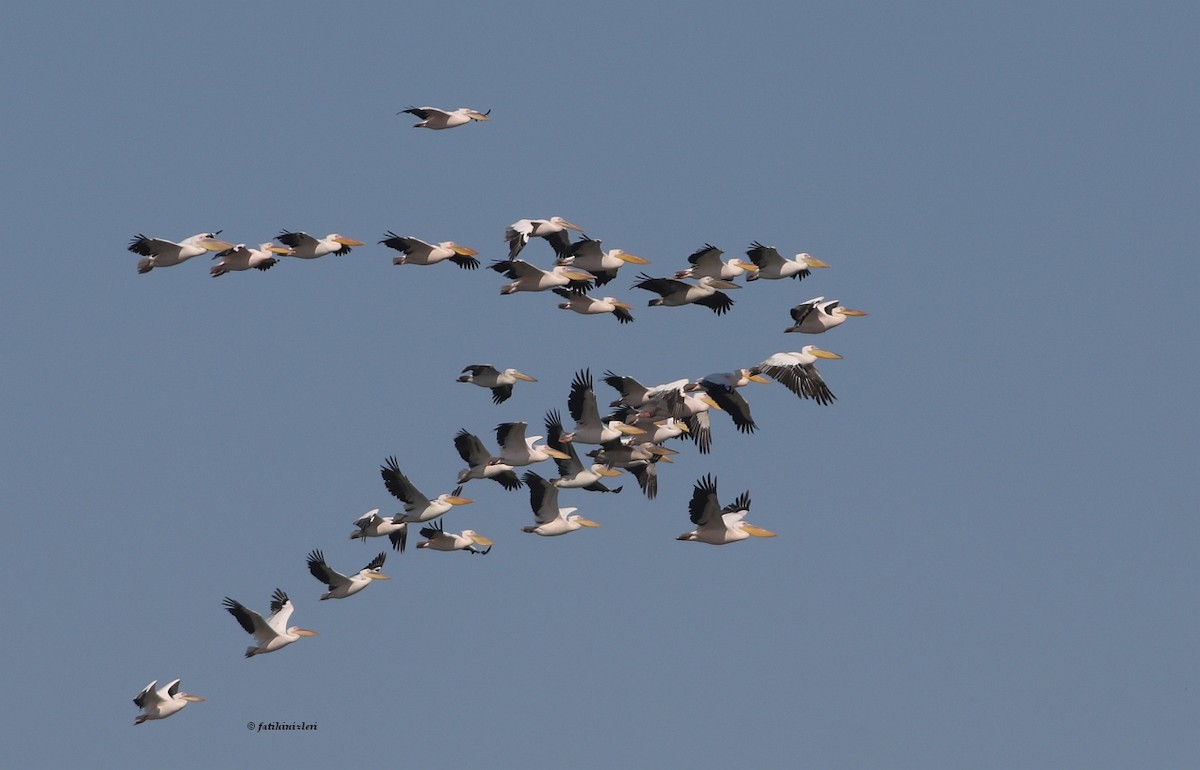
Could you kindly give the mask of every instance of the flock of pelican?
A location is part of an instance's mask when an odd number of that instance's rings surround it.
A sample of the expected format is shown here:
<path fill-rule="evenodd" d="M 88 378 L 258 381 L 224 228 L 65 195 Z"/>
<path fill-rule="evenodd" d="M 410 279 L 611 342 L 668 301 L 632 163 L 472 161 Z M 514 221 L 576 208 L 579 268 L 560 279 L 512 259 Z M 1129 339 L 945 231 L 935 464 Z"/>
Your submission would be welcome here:
<path fill-rule="evenodd" d="M 618 494 L 624 488 L 612 480 L 628 471 L 648 501 L 657 498 L 659 465 L 670 466 L 680 451 L 667 445 L 691 442 L 702 456 L 713 450 L 715 413 L 725 413 L 737 431 L 750 434 L 758 428 L 742 389 L 751 383 L 778 382 L 799 398 L 827 407 L 836 399 L 817 368 L 818 361 L 839 359 L 840 355 L 811 344 L 739 368 L 650 386 L 629 375 L 605 371 L 600 381 L 617 394 L 602 414 L 590 369 L 575 371 L 565 398 L 569 426 L 556 405 L 545 409 L 543 435 L 528 435 L 528 421 L 501 421 L 494 429 L 495 451 L 477 435 L 462 427 L 451 440 L 465 464 L 450 490 L 430 497 L 403 472 L 398 456 L 387 457 L 379 470 L 385 488 L 403 509 L 390 515 L 375 508 L 355 519 L 349 539 L 387 538 L 396 553 L 406 551 L 410 523 L 418 528 L 418 549 L 488 555 L 496 541 L 471 529 L 446 532 L 443 516 L 455 508 L 474 503 L 462 491 L 473 480 L 494 480 L 508 493 L 526 489 L 533 522 L 520 531 L 552 538 L 601 525 L 579 513 L 580 506 L 559 506 L 559 495 Z M 550 292 L 562 300 L 556 307 L 586 315 L 615 315 L 620 324 L 633 323 L 632 306 L 611 296 L 592 297 L 589 292 L 614 280 L 625 265 L 648 266 L 649 259 L 618 249 L 603 250 L 601 241 L 586 237 L 579 226 L 559 215 L 541 219 L 519 219 L 503 230 L 509 254 L 487 266 L 508 280 L 500 294 Z M 686 258 L 687 265 L 665 278 L 641 272 L 631 287 L 654 293 L 648 307 L 704 306 L 719 316 L 728 313 L 735 302 L 726 292 L 744 288 L 736 279 L 744 275 L 746 281 L 803 279 L 828 264 L 804 252 L 785 259 L 776 248 L 753 241 L 743 259 L 722 260 L 724 251 L 708 243 Z M 268 270 L 285 257 L 310 260 L 330 255 L 345 256 L 365 242 L 333 232 L 321 239 L 302 232 L 283 230 L 273 240 L 252 247 L 219 239 L 221 231 L 196 234 L 176 242 L 138 234 L 127 248 L 139 256 L 138 273 L 180 265 L 196 256 L 213 253 L 212 277 L 249 269 Z M 749 522 L 750 494 L 748 490 L 722 506 L 713 474 L 696 479 L 687 508 L 692 529 L 675 539 L 716 546 L 776 534 Z M 255 641 L 243 654 L 248 658 L 277 651 L 317 632 L 289 624 L 295 606 L 285 591 L 275 588 L 267 617 L 226 596 L 223 606 Z M 377 243 L 397 253 L 392 264 L 430 266 L 446 260 L 467 271 L 480 268 L 479 251 L 451 241 L 431 242 L 389 231 Z M 318 548 L 307 555 L 307 571 L 326 588 L 319 600 L 349 598 L 380 579 L 388 555 L 384 549 L 353 575 L 335 571 Z M 822 334 L 865 312 L 842 307 L 838 300 L 815 297 L 791 308 L 787 333 Z M 518 382 L 536 383 L 539 379 L 515 369 L 479 363 L 463 367 L 457 381 L 488 389 L 495 405 L 509 401 Z M 134 724 L 170 716 L 201 697 L 180 692 L 178 678 L 159 690 L 153 680 L 133 701 L 142 711 Z M 419 107 L 402 111 L 420 118 L 414 127 L 440 130 L 488 120 L 490 112 Z M 555 254 L 547 269 L 519 257 L 539 237 Z M 543 463 L 556 471 L 542 475 L 529 467 Z"/>

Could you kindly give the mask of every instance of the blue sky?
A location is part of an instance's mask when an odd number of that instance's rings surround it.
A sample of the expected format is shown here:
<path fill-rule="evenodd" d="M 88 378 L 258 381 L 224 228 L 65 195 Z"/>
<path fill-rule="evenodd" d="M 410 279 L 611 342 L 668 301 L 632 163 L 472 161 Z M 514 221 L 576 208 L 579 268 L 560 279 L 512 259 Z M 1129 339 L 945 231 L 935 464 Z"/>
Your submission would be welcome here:
<path fill-rule="evenodd" d="M 997 8 L 879 3 L 586 5 L 521 2 L 481 9 L 477 4 L 27 5 L 6 13 L 0 126 L 9 245 L 0 297 L 5 485 L 6 753 L 23 767 L 173 755 L 176 767 L 378 760 L 397 766 L 654 767 L 1185 767 L 1199 762 L 1198 718 L 1195 337 L 1197 167 L 1196 10 L 1188 4 L 1023 3 Z M 718 414 L 712 455 L 683 448 L 652 503 L 637 494 L 561 496 L 603 527 L 549 540 L 523 534 L 529 497 L 475 480 L 446 528 L 475 528 L 498 542 L 489 556 L 389 551 L 388 580 L 347 601 L 323 602 L 303 557 L 319 547 L 336 569 L 358 569 L 383 547 L 348 540 L 353 518 L 370 508 L 396 509 L 377 472 L 390 454 L 423 490 L 447 491 L 461 465 L 451 438 L 463 426 L 490 440 L 495 424 L 563 410 L 574 371 L 611 369 L 653 383 L 733 369 L 814 341 L 845 356 L 820 367 L 839 401 L 825 409 L 774 385 L 746 388 L 760 431 L 745 437 Z M 648 307 L 629 270 L 610 286 L 636 306 L 633 325 L 559 312 L 551 295 L 501 296 L 494 272 L 392 266 L 384 231 L 458 241 L 500 259 L 504 226 L 518 218 L 563 215 L 606 244 L 651 258 L 650 274 L 670 275 L 704 242 L 739 256 L 754 239 L 831 263 L 804 283 L 760 281 L 737 292 L 731 313 Z M 347 255 L 210 279 L 204 259 L 138 276 L 126 243 L 137 233 L 173 238 L 218 228 L 233 242 L 260 243 L 283 229 L 345 233 L 370 243 Z M 694 480 L 714 473 L 724 499 L 750 489 L 753 521 L 780 535 L 720 548 L 678 542 Z M 220 606 L 225 595 L 262 610 L 276 585 L 293 596 L 296 622 L 321 633 L 276 654 L 243 660 L 247 637 Z M 791 305 L 820 294 L 871 312 L 816 340 L 783 334 Z M 140 687 L 173 679 L 209 699 L 166 721 L 131 727 Z M 512 365 L 539 378 L 501 405 L 454 378 L 465 364 Z M 492 121 L 445 132 L 414 131 L 399 110 L 418 104 L 492 108 Z M 245 723 L 315 721 L 313 734 L 254 734 Z M 534 242 L 525 255 L 546 265 L 550 249 Z"/>

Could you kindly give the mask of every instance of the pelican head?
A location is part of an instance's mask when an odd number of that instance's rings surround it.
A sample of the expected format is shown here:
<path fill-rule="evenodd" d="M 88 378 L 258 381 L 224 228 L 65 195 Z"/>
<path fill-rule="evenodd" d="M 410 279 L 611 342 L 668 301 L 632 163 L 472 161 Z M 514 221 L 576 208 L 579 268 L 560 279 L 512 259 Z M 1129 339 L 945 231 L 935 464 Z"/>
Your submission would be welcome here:
<path fill-rule="evenodd" d="M 807 253 L 800 253 L 796 255 L 796 260 L 806 265 L 810 268 L 827 268 L 831 266 L 827 263 L 814 257 Z"/>
<path fill-rule="evenodd" d="M 650 263 L 650 261 L 642 257 L 628 253 L 620 249 L 615 249 L 610 252 L 611 256 L 630 264 L 645 265 Z"/>
<path fill-rule="evenodd" d="M 754 537 L 763 538 L 777 537 L 776 533 L 762 528 L 744 521 L 738 524 L 740 530 Z"/>
<path fill-rule="evenodd" d="M 559 227 L 572 230 L 579 232 L 582 232 L 582 228 L 570 222 L 559 216 L 552 216 L 549 220 L 550 223 Z"/>
<path fill-rule="evenodd" d="M 843 358 L 842 356 L 831 351 L 825 350 L 813 345 L 806 345 L 801 350 L 801 352 L 823 359 L 832 360 L 838 360 Z"/>
<path fill-rule="evenodd" d="M 698 284 L 716 289 L 741 289 L 742 285 L 727 280 L 705 276 L 700 279 Z"/>
<path fill-rule="evenodd" d="M 537 382 L 537 379 L 531 376 L 525 374 L 513 368 L 505 369 L 505 374 L 520 380 L 528 382 Z"/>
<path fill-rule="evenodd" d="M 582 527 L 597 528 L 601 526 L 598 522 L 593 521 L 576 514 L 565 517 L 567 521 L 575 523 Z"/>
<path fill-rule="evenodd" d="M 288 628 L 288 633 L 291 634 L 303 637 L 311 637 L 319 635 L 318 632 L 294 626 Z"/>
<path fill-rule="evenodd" d="M 462 536 L 467 538 L 477 545 L 484 547 L 489 547 L 494 545 L 494 541 L 475 532 L 474 530 L 467 529 L 462 531 Z"/>
<path fill-rule="evenodd" d="M 452 241 L 447 241 L 439 244 L 441 247 L 449 249 L 459 256 L 478 256 L 478 251 L 458 244 Z"/>

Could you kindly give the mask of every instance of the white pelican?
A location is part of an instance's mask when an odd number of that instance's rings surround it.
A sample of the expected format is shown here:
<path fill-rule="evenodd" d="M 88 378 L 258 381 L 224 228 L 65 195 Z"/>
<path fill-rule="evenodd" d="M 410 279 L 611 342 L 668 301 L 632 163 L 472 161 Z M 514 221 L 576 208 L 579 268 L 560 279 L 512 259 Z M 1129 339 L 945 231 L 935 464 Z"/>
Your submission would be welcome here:
<path fill-rule="evenodd" d="M 405 505 L 405 513 L 395 515 L 394 520 L 408 523 L 430 521 L 450 510 L 454 506 L 469 504 L 474 500 L 461 497 L 462 487 L 457 487 L 450 493 L 441 495 L 431 500 L 418 490 L 400 470 L 395 455 L 386 459 L 386 464 L 380 467 L 380 472 L 388 491 Z"/>
<path fill-rule="evenodd" d="M 775 537 L 774 533 L 743 521 L 750 508 L 749 491 L 744 492 L 731 505 L 721 508 L 717 496 L 716 479 L 707 474 L 696 483 L 689 506 L 690 519 L 698 528 L 678 536 L 676 540 L 700 542 L 715 545 L 722 545 L 753 537 Z"/>
<path fill-rule="evenodd" d="M 402 253 L 393 259 L 393 265 L 411 264 L 416 265 L 431 265 L 447 260 L 451 261 L 461 268 L 471 270 L 477 269 L 481 263 L 475 258 L 477 251 L 450 241 L 444 241 L 434 245 L 412 237 L 403 237 L 389 231 L 379 243 Z"/>
<path fill-rule="evenodd" d="M 571 244 L 561 257 L 575 267 L 594 274 L 596 286 L 601 286 L 615 278 L 619 268 L 626 264 L 648 265 L 650 260 L 626 252 L 621 249 L 613 249 L 606 252 L 601 249 L 602 241 L 590 239 L 585 235 L 581 240 Z"/>
<path fill-rule="evenodd" d="M 822 405 L 830 405 L 836 398 L 829 389 L 815 366 L 817 359 L 837 360 L 843 356 L 808 344 L 799 351 L 775 353 L 759 364 L 752 368 L 751 372 L 765 374 L 783 385 L 799 397 L 815 400 Z"/>
<path fill-rule="evenodd" d="M 456 450 L 469 467 L 460 472 L 456 482 L 461 485 L 472 479 L 482 478 L 495 480 L 508 491 L 519 488 L 522 484 L 511 466 L 500 463 L 490 464 L 492 457 L 479 438 L 464 429 L 460 429 L 454 439 Z"/>
<path fill-rule="evenodd" d="M 744 272 L 749 273 L 756 272 L 759 268 L 752 263 L 736 258 L 731 259 L 727 262 L 722 262 L 721 257 L 724 253 L 721 249 L 706 243 L 704 247 L 689 255 L 688 260 L 692 267 L 679 271 L 674 275 L 675 279 L 710 277 L 723 280 L 730 281 Z"/>
<path fill-rule="evenodd" d="M 480 112 L 471 108 L 463 107 L 449 111 L 434 107 L 425 106 L 421 107 L 412 107 L 396 114 L 411 114 L 422 120 L 412 126 L 416 128 L 426 128 L 434 130 L 441 130 L 464 125 L 473 121 L 488 121 L 491 110 Z"/>
<path fill-rule="evenodd" d="M 792 278 L 798 280 L 809 276 L 812 268 L 828 268 L 828 264 L 805 253 L 798 254 L 791 260 L 785 259 L 773 246 L 765 246 L 755 240 L 746 254 L 759 269 L 747 275 L 747 280 Z"/>
<path fill-rule="evenodd" d="M 826 300 L 822 297 L 816 297 L 793 307 L 790 312 L 795 324 L 783 330 L 785 333 L 792 332 L 818 334 L 840 325 L 850 316 L 864 316 L 868 314 L 864 311 L 840 307 L 838 300 Z"/>
<path fill-rule="evenodd" d="M 403 521 L 395 521 L 396 517 L 384 517 L 379 515 L 379 508 L 369 511 L 354 522 L 356 529 L 350 533 L 350 539 L 364 539 L 370 537 L 387 536 L 392 545 L 393 549 L 401 552 L 405 551 L 407 536 L 407 524 Z"/>
<path fill-rule="evenodd" d="M 329 590 L 319 598 L 323 600 L 345 598 L 361 591 L 374 580 L 385 580 L 390 578 L 380 572 L 386 558 L 386 552 L 381 552 L 365 567 L 353 575 L 347 576 L 335 571 L 327 565 L 321 550 L 313 550 L 308 556 L 306 561 L 309 571 L 314 577 L 327 586 Z"/>
<path fill-rule="evenodd" d="M 514 368 L 508 368 L 502 371 L 489 364 L 477 364 L 464 367 L 457 381 L 474 384 L 491 390 L 494 404 L 499 404 L 511 397 L 513 386 L 516 381 L 537 382 L 536 378 L 522 373 Z"/>
<path fill-rule="evenodd" d="M 658 420 L 672 417 L 678 420 L 682 420 L 687 427 L 689 436 L 703 455 L 711 451 L 711 423 L 708 412 L 712 407 L 719 407 L 709 394 L 697 395 L 687 390 L 691 383 L 684 379 L 657 387 L 648 394 L 638 415 L 639 419 Z"/>
<path fill-rule="evenodd" d="M 270 602 L 271 614 L 265 621 L 258 613 L 251 610 L 227 596 L 222 605 L 234 616 L 245 631 L 253 636 L 258 645 L 246 648 L 245 657 L 274 652 L 304 637 L 317 636 L 317 632 L 294 626 L 286 625 L 295 608 L 285 593 L 277 587 Z"/>
<path fill-rule="evenodd" d="M 581 228 L 559 216 L 554 216 L 549 219 L 521 219 L 506 227 L 504 239 L 509 244 L 509 260 L 514 260 L 532 237 L 541 237 L 547 240 L 555 251 L 556 256 L 564 256 L 570 246 L 570 238 L 567 229 L 581 232 Z"/>
<path fill-rule="evenodd" d="M 572 441 L 588 444 L 598 444 L 625 436 L 639 436 L 645 433 L 644 430 L 620 421 L 602 422 L 599 413 L 593 387 L 593 380 L 588 369 L 577 371 L 568 398 L 568 409 L 576 424 L 574 431 L 561 437 L 563 441 Z"/>
<path fill-rule="evenodd" d="M 448 533 L 444 532 L 442 521 L 438 521 L 420 529 L 420 534 L 427 539 L 417 544 L 416 548 L 427 548 L 439 551 L 448 551 L 463 550 L 473 554 L 485 555 L 490 552 L 493 541 L 469 529 L 464 530 L 460 533 Z M 476 545 L 483 546 L 482 550 L 475 548 Z"/>
<path fill-rule="evenodd" d="M 217 239 L 221 231 L 193 235 L 178 242 L 174 242 L 139 234 L 131 240 L 128 250 L 144 257 L 137 263 L 137 273 L 142 274 L 150 272 L 153 268 L 175 266 L 209 251 L 220 251 L 232 248 L 233 244 Z"/>
<path fill-rule="evenodd" d="M 149 720 L 166 718 L 180 711 L 190 702 L 204 702 L 206 698 L 199 696 L 179 691 L 180 679 L 175 679 L 162 688 L 155 689 L 158 680 L 153 680 L 133 699 L 133 703 L 144 711 L 137 716 L 133 724 L 137 725 Z"/>
<path fill-rule="evenodd" d="M 629 471 L 637 480 L 641 489 L 649 500 L 655 499 L 658 489 L 656 464 L 660 461 L 671 463 L 670 455 L 677 454 L 674 450 L 667 449 L 649 442 L 638 444 L 627 444 L 620 441 L 612 441 L 601 445 L 600 449 L 587 453 L 599 463 L 612 467 L 618 467 Z"/>
<path fill-rule="evenodd" d="M 570 310 L 582 314 L 614 314 L 620 324 L 631 323 L 634 319 L 630 312 L 631 306 L 610 296 L 596 299 L 585 294 L 570 291 L 560 287 L 552 289 L 554 293 L 568 301 L 558 304 L 559 309 Z"/>
<path fill-rule="evenodd" d="M 330 233 L 320 240 L 303 232 L 292 232 L 284 230 L 275 238 L 292 249 L 291 256 L 303 259 L 315 259 L 329 254 L 342 255 L 349 254 L 353 247 L 364 245 L 364 242 L 335 233 Z"/>
<path fill-rule="evenodd" d="M 531 497 L 531 505 L 535 518 L 536 526 L 529 526 L 522 528 L 522 532 L 548 536 L 559 536 L 586 527 L 593 528 L 601 525 L 574 513 L 578 509 L 574 507 L 558 508 L 558 489 L 552 483 L 531 471 L 527 471 L 523 478 L 530 491 Z"/>
<path fill-rule="evenodd" d="M 671 307 L 689 304 L 699 304 L 709 308 L 718 315 L 724 315 L 731 307 L 734 301 L 719 289 L 741 289 L 740 285 L 726 280 L 702 277 L 694 284 L 667 278 L 653 278 L 643 273 L 639 277 L 640 281 L 634 284 L 634 288 L 644 289 L 657 293 L 660 297 L 649 301 L 648 306 L 664 306 Z"/>
<path fill-rule="evenodd" d="M 595 276 L 588 272 L 566 265 L 559 264 L 546 271 L 522 260 L 498 260 L 488 267 L 513 281 L 501 288 L 501 294 L 506 295 L 524 291 L 531 292 L 543 291 L 557 287 L 568 287 L 582 291 L 589 289 Z"/>
<path fill-rule="evenodd" d="M 526 437 L 525 432 L 528 424 L 524 422 L 509 422 L 498 425 L 496 431 L 497 442 L 500 446 L 500 454 L 490 460 L 490 464 L 502 464 L 513 468 L 532 464 L 550 459 L 568 459 L 564 453 L 547 446 L 537 446 L 536 442 L 543 437 L 539 436 Z"/>
<path fill-rule="evenodd" d="M 751 381 L 765 383 L 769 381 L 756 372 L 744 369 L 736 372 L 725 372 L 706 375 L 695 384 L 687 387 L 691 389 L 702 389 L 720 409 L 728 413 L 739 431 L 745 433 L 753 433 L 757 427 L 752 417 L 749 405 L 736 389 Z"/>
<path fill-rule="evenodd" d="M 291 255 L 291 250 L 268 242 L 260 244 L 258 249 L 248 247 L 244 244 L 239 244 L 214 255 L 213 258 L 222 260 L 211 267 L 210 275 L 216 277 L 232 271 L 242 271 L 252 269 L 264 271 L 269 269 L 279 261 L 271 254 Z"/>
<path fill-rule="evenodd" d="M 585 469 L 574 447 L 574 443 L 563 440 L 563 426 L 558 410 L 550 410 L 545 417 L 545 425 L 547 432 L 547 445 L 567 455 L 567 459 L 555 459 L 560 476 L 551 482 L 556 488 L 580 488 L 590 491 L 619 493 L 623 487 L 611 489 L 602 482 L 603 478 L 617 476 L 621 473 L 597 462 Z"/>
<path fill-rule="evenodd" d="M 638 416 L 637 412 L 627 407 L 622 407 L 624 411 L 615 413 L 612 417 L 623 417 L 626 422 L 645 431 L 644 435 L 640 437 L 642 441 L 659 444 L 674 438 L 679 438 L 690 431 L 687 425 L 682 419 L 671 418 L 652 420 Z"/>

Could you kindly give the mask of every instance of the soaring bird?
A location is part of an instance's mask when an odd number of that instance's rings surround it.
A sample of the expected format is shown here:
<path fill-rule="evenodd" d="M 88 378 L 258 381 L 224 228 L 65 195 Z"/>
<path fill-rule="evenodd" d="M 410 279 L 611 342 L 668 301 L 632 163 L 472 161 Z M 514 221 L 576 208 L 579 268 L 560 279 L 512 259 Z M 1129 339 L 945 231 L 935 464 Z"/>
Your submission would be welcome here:
<path fill-rule="evenodd" d="M 488 121 L 491 110 L 480 112 L 471 108 L 463 107 L 450 111 L 435 107 L 424 106 L 420 107 L 411 107 L 396 114 L 410 114 L 420 118 L 420 122 L 414 124 L 413 128 L 426 128 L 434 130 L 441 130 L 464 125 L 473 121 Z"/>
<path fill-rule="evenodd" d="M 838 300 L 826 300 L 822 297 L 816 297 L 793 307 L 790 312 L 794 324 L 783 331 L 812 334 L 819 334 L 844 323 L 847 317 L 868 315 L 865 311 L 840 307 Z"/>
<path fill-rule="evenodd" d="M 257 249 L 240 244 L 218 253 L 213 256 L 213 260 L 220 259 L 210 270 L 210 276 L 216 277 L 232 271 L 242 271 L 252 269 L 266 271 L 275 265 L 278 260 L 271 254 L 292 255 L 292 249 L 280 247 L 270 242 L 260 244 Z"/>
<path fill-rule="evenodd" d="M 401 552 L 405 550 L 407 535 L 407 523 L 403 521 L 396 521 L 394 517 L 384 517 L 379 515 L 379 508 L 369 511 L 354 522 L 356 529 L 350 533 L 350 539 L 363 539 L 365 544 L 367 537 L 387 536 L 392 545 L 393 549 Z"/>
<path fill-rule="evenodd" d="M 136 717 L 133 724 L 137 725 L 149 720 L 164 719 L 180 711 L 190 702 L 204 702 L 206 698 L 199 696 L 179 691 L 180 679 L 175 679 L 162 688 L 155 689 L 158 680 L 153 680 L 133 699 L 133 703 L 144 711 Z"/>
<path fill-rule="evenodd" d="M 285 592 L 277 588 L 273 594 L 270 605 L 271 615 L 265 620 L 257 613 L 228 597 L 224 599 L 223 606 L 234 616 L 245 631 L 253 636 L 258 645 L 246 648 L 245 657 L 274 652 L 304 637 L 316 636 L 317 632 L 287 624 L 295 608 Z"/>
<path fill-rule="evenodd" d="M 637 480 L 642 491 L 650 501 L 656 498 L 658 486 L 656 463 L 662 461 L 671 463 L 670 455 L 677 454 L 674 450 L 667 449 L 652 443 L 630 444 L 617 440 L 600 445 L 601 447 L 588 453 L 597 463 L 610 467 L 628 470 Z"/>
<path fill-rule="evenodd" d="M 542 436 L 525 437 L 527 422 L 504 422 L 496 427 L 496 441 L 500 446 L 500 454 L 488 462 L 494 465 L 504 465 L 513 468 L 532 464 L 550 459 L 569 459 L 566 454 L 547 446 L 538 446 L 537 442 Z"/>
<path fill-rule="evenodd" d="M 611 489 L 602 482 L 602 478 L 618 476 L 620 471 L 615 471 L 603 464 L 595 463 L 586 469 L 579 458 L 573 442 L 563 441 L 564 432 L 561 418 L 557 410 L 552 410 L 547 413 L 544 423 L 547 431 L 547 446 L 564 453 L 567 458 L 555 460 L 560 475 L 550 483 L 559 488 L 582 488 L 589 491 L 619 493 L 623 487 Z"/>
<path fill-rule="evenodd" d="M 716 404 L 719 408 L 729 414 L 738 430 L 744 433 L 753 433 L 757 427 L 751 415 L 749 404 L 736 389 L 750 381 L 765 383 L 769 381 L 757 373 L 749 370 L 740 370 L 736 372 L 722 372 L 707 375 L 688 388 L 703 390 Z"/>
<path fill-rule="evenodd" d="M 791 260 L 783 258 L 774 246 L 765 246 L 755 240 L 747 251 L 747 255 L 753 264 L 757 266 L 758 270 L 747 275 L 747 280 L 792 278 L 798 280 L 808 277 L 812 268 L 828 268 L 828 264 L 805 253 L 798 254 Z"/>
<path fill-rule="evenodd" d="M 527 471 L 523 478 L 530 491 L 531 497 L 531 505 L 535 518 L 536 525 L 524 527 L 522 532 L 548 536 L 556 536 L 577 530 L 583 527 L 599 527 L 599 524 L 574 513 L 578 509 L 574 507 L 558 508 L 558 488 L 546 479 L 531 471 Z"/>
<path fill-rule="evenodd" d="M 536 378 L 522 373 L 514 368 L 508 368 L 502 371 L 489 364 L 475 364 L 464 367 L 457 381 L 474 384 L 491 390 L 494 403 L 499 405 L 511 397 L 513 386 L 516 381 L 537 382 Z"/>
<path fill-rule="evenodd" d="M 567 264 L 557 264 L 549 270 L 543 270 L 523 260 L 511 259 L 494 261 L 489 267 L 513 281 L 501 288 L 501 294 L 506 295 L 518 292 L 535 292 L 544 291 L 558 287 L 566 287 L 583 292 L 589 289 L 596 276 Z"/>
<path fill-rule="evenodd" d="M 823 405 L 829 405 L 836 399 L 824 381 L 815 365 L 817 359 L 842 359 L 841 355 L 819 348 L 814 345 L 806 345 L 799 351 L 775 353 L 748 371 L 757 374 L 764 374 L 782 384 L 799 397 L 814 400 Z"/>
<path fill-rule="evenodd" d="M 741 289 L 740 285 L 726 280 L 709 277 L 703 277 L 693 284 L 666 278 L 653 278 L 643 273 L 639 277 L 639 282 L 634 284 L 634 288 L 646 289 L 661 296 L 650 300 L 648 306 L 661 306 L 672 307 L 690 304 L 699 304 L 709 308 L 718 315 L 723 315 L 731 308 L 733 301 L 730 297 L 717 289 Z"/>
<path fill-rule="evenodd" d="M 753 537 L 775 537 L 774 533 L 744 521 L 750 507 L 749 491 L 744 492 L 731 504 L 721 509 L 717 496 L 717 481 L 711 475 L 707 475 L 696 482 L 689 506 L 690 519 L 698 528 L 678 536 L 676 540 L 700 542 L 715 545 L 722 545 Z"/>
<path fill-rule="evenodd" d="M 477 251 L 450 241 L 444 241 L 434 245 L 413 237 L 399 236 L 389 230 L 379 243 L 400 252 L 400 256 L 393 258 L 393 265 L 411 264 L 416 265 L 431 265 L 448 260 L 463 269 L 474 270 L 480 266 L 480 261 L 476 259 Z"/>
<path fill-rule="evenodd" d="M 575 431 L 561 436 L 562 440 L 590 444 L 598 444 L 625 436 L 640 436 L 646 432 L 642 429 L 617 421 L 602 424 L 593 388 L 593 380 L 588 369 L 577 371 L 568 398 L 568 409 L 576 424 Z"/>
<path fill-rule="evenodd" d="M 374 580 L 390 579 L 380 571 L 386 559 L 386 552 L 381 552 L 362 569 L 353 575 L 347 576 L 335 571 L 327 565 L 321 550 L 313 550 L 307 557 L 307 566 L 312 575 L 327 586 L 329 590 L 319 598 L 323 600 L 345 598 L 361 591 Z"/>
<path fill-rule="evenodd" d="M 416 488 L 408 478 L 400 471 L 396 456 L 387 457 L 386 464 L 379 468 L 386 487 L 390 493 L 404 504 L 405 512 L 396 514 L 393 520 L 406 523 L 430 521 L 450 510 L 454 506 L 469 504 L 474 500 L 461 497 L 462 487 L 457 487 L 450 493 L 444 493 L 431 500 Z"/>
<path fill-rule="evenodd" d="M 455 448 L 464 461 L 468 463 L 468 467 L 460 472 L 456 483 L 463 484 L 472 479 L 480 478 L 494 480 L 507 490 L 513 490 L 521 487 L 521 482 L 511 466 L 500 463 L 490 464 L 492 456 L 479 438 L 464 429 L 460 429 L 454 439 Z"/>
<path fill-rule="evenodd" d="M 696 395 L 694 385 L 685 379 L 674 382 L 659 386 L 648 393 L 638 415 L 639 420 L 649 420 L 654 421 L 670 418 L 683 421 L 687 427 L 689 436 L 703 455 L 711 452 L 711 422 L 708 412 L 713 407 L 719 407 L 709 394 Z"/>
<path fill-rule="evenodd" d="M 209 251 L 221 251 L 232 248 L 234 245 L 216 238 L 222 231 L 196 234 L 177 242 L 156 238 L 152 238 L 139 234 L 131 240 L 128 250 L 143 257 L 137 264 L 137 273 L 142 274 L 150 272 L 153 268 L 175 266 Z"/>
<path fill-rule="evenodd" d="M 724 262 L 720 259 L 724 252 L 720 249 L 710 244 L 706 244 L 703 248 L 696 251 L 687 258 L 692 267 L 679 271 L 674 275 L 675 279 L 693 278 L 697 279 L 707 277 L 730 281 L 744 272 L 752 274 L 759 269 L 755 264 L 736 258 Z"/>
<path fill-rule="evenodd" d="M 364 245 L 364 242 L 335 233 L 330 233 L 322 239 L 318 239 L 303 232 L 294 232 L 283 230 L 275 238 L 292 249 L 291 256 L 303 259 L 315 259 L 329 254 L 333 254 L 341 256 L 350 253 L 352 247 Z"/>
<path fill-rule="evenodd" d="M 597 299 L 587 295 L 571 291 L 557 286 L 553 292 L 568 301 L 558 304 L 559 309 L 570 310 L 582 314 L 613 314 L 621 324 L 626 324 L 635 320 L 630 312 L 631 306 L 610 296 L 606 296 L 601 299 Z"/>
<path fill-rule="evenodd" d="M 553 216 L 548 219 L 521 219 L 506 227 L 504 239 L 509 245 L 509 260 L 514 260 L 532 237 L 541 237 L 548 241 L 558 257 L 565 256 L 570 246 L 569 230 L 581 232 L 581 228 L 559 216 Z"/>
<path fill-rule="evenodd" d="M 485 555 L 490 552 L 493 541 L 469 529 L 464 530 L 460 533 L 446 533 L 443 528 L 443 524 L 440 520 L 421 528 L 420 534 L 427 539 L 417 544 L 417 548 L 427 548 L 439 551 L 448 551 L 462 550 L 474 554 Z M 483 546 L 482 550 L 474 546 Z"/>
<path fill-rule="evenodd" d="M 601 249 L 602 241 L 589 239 L 586 235 L 580 240 L 570 244 L 561 258 L 575 267 L 592 273 L 595 277 L 595 286 L 601 286 L 615 278 L 619 268 L 626 264 L 648 265 L 650 260 L 618 249 L 613 249 L 606 252 Z"/>

